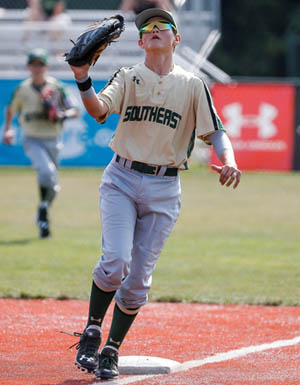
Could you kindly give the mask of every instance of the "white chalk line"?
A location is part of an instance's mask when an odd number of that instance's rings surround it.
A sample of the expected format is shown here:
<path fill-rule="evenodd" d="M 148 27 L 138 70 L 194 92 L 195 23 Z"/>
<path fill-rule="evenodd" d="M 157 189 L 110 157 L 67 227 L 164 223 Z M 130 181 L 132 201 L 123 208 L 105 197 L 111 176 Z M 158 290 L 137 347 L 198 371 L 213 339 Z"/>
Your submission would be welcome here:
<path fill-rule="evenodd" d="M 211 363 L 223 362 L 234 359 L 246 356 L 247 355 L 256 353 L 268 350 L 273 349 L 296 345 L 296 344 L 300 343 L 300 336 L 287 340 L 279 340 L 271 343 L 267 343 L 259 345 L 255 345 L 238 349 L 231 350 L 227 352 L 223 353 L 219 353 L 200 360 L 187 361 L 177 367 L 173 368 L 171 374 L 173 373 L 185 371 Z M 109 382 L 109 385 L 121 385 L 132 384 L 136 382 L 151 378 L 166 375 L 164 374 L 157 374 L 153 375 L 136 375 L 121 379 L 112 381 Z M 103 382 L 96 382 L 91 385 L 99 385 L 103 384 Z"/>

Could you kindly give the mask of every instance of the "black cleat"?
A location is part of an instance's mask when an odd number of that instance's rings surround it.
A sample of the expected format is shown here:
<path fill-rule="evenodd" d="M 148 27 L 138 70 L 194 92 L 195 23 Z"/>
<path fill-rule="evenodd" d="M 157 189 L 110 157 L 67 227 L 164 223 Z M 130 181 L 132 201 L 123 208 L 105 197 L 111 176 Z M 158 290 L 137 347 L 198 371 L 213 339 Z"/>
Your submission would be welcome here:
<path fill-rule="evenodd" d="M 40 234 L 40 238 L 47 238 L 51 236 L 50 230 L 49 228 L 48 211 L 46 206 L 40 205 L 39 209 L 38 207 L 37 220 L 37 224 L 39 228 Z"/>
<path fill-rule="evenodd" d="M 87 371 L 93 374 L 98 367 L 99 362 L 98 355 L 98 351 L 101 341 L 101 332 L 96 329 L 91 328 L 87 330 L 82 334 L 76 333 L 77 336 L 80 336 L 80 340 L 75 348 L 79 350 L 75 359 L 75 365 L 83 371 Z"/>
<path fill-rule="evenodd" d="M 118 365 L 118 351 L 115 349 L 109 346 L 105 346 L 102 350 L 99 356 L 99 367 L 96 371 L 96 379 L 110 380 L 118 378 L 119 374 Z"/>
<path fill-rule="evenodd" d="M 41 228 L 40 231 L 40 238 L 50 238 L 51 236 L 51 234 L 49 228 Z"/>

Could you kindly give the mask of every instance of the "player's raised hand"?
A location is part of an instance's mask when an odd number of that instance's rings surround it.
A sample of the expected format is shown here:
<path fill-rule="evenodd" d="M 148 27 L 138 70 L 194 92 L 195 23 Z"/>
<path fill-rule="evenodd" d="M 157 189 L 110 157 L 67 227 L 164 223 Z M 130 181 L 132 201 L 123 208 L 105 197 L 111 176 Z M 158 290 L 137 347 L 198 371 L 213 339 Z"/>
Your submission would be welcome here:
<path fill-rule="evenodd" d="M 76 79 L 78 79 L 86 77 L 88 75 L 88 71 L 89 71 L 90 66 L 88 63 L 81 66 L 74 66 L 70 65 L 70 67 L 72 70 Z"/>
<path fill-rule="evenodd" d="M 221 166 L 219 166 L 212 164 L 210 168 L 220 174 L 219 181 L 222 185 L 226 185 L 227 187 L 231 186 L 234 181 L 233 187 L 234 189 L 239 185 L 241 177 L 241 171 L 234 166 L 225 165 Z"/>

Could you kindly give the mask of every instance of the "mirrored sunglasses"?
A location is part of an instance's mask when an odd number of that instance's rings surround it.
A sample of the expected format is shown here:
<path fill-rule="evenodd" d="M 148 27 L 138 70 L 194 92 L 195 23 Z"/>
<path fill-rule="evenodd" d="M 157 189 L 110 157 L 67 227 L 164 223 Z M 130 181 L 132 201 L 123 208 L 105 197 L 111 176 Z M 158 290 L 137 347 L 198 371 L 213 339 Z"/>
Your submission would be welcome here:
<path fill-rule="evenodd" d="M 149 22 L 141 26 L 140 30 L 139 31 L 140 34 L 145 33 L 150 33 L 155 27 L 159 29 L 160 31 L 171 30 L 173 30 L 172 29 L 176 31 L 176 27 L 171 23 L 167 21 L 161 20 L 163 21 L 155 21 Z"/>

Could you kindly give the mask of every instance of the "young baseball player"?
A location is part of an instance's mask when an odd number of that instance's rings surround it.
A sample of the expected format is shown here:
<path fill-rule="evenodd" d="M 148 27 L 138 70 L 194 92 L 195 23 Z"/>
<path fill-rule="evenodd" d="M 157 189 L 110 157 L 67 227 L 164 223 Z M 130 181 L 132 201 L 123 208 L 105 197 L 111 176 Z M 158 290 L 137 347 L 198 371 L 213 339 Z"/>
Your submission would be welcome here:
<path fill-rule="evenodd" d="M 161 251 L 178 217 L 181 203 L 180 171 L 188 168 L 188 161 L 196 136 L 214 146 L 223 166 L 212 165 L 213 169 L 220 174 L 219 180 L 222 185 L 237 187 L 242 174 L 237 167 L 232 147 L 214 107 L 208 87 L 201 79 L 173 63 L 173 53 L 181 39 L 173 15 L 167 11 L 158 8 L 145 10 L 137 16 L 135 21 L 139 34 L 138 46 L 145 51 L 145 61 L 130 68 L 122 68 L 116 72 L 104 88 L 96 95 L 88 74 L 89 65 L 72 68 L 87 112 L 101 124 L 112 113 L 120 114 L 120 119 L 110 146 L 115 153 L 110 163 L 104 171 L 100 188 L 100 207 L 102 226 L 102 248 L 103 254 L 95 267 L 91 292 L 88 321 L 77 347 L 76 363 L 78 367 L 96 373 L 97 378 L 112 379 L 118 377 L 118 351 L 141 306 L 146 304 L 152 280 L 152 274 Z M 101 342 L 101 327 L 107 308 L 114 297 L 115 301 L 112 323 L 108 337 L 98 357 L 97 353 Z"/>
<path fill-rule="evenodd" d="M 64 118 L 74 118 L 78 116 L 78 110 L 69 97 L 63 84 L 54 78 L 47 75 L 48 67 L 48 53 L 43 49 L 34 49 L 29 53 L 27 63 L 28 69 L 31 74 L 30 78 L 23 81 L 16 89 L 6 110 L 5 123 L 5 129 L 3 138 L 3 142 L 9 145 L 13 144 L 14 132 L 11 128 L 11 122 L 15 114 L 18 114 L 20 124 L 24 133 L 22 142 L 26 155 L 30 158 L 33 168 L 36 168 L 40 197 L 40 202 L 37 215 L 37 224 L 39 228 L 39 234 L 41 238 L 47 238 L 51 235 L 49 225 L 48 210 L 59 189 L 57 181 L 57 171 L 59 150 L 61 146 L 60 141 L 60 135 Z"/>

